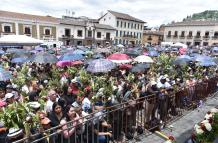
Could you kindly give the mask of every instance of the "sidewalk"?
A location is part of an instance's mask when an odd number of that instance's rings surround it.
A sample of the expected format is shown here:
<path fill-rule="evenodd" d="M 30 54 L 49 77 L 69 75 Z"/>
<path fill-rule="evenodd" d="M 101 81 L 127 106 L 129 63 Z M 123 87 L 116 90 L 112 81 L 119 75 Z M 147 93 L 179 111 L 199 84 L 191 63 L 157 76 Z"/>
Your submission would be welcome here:
<path fill-rule="evenodd" d="M 167 125 L 167 129 L 166 127 L 162 132 L 169 136 L 170 135 L 174 136 L 176 140 L 177 143 L 184 143 L 190 136 L 193 130 L 194 125 L 204 119 L 205 114 L 212 108 L 218 105 L 218 93 L 216 93 L 216 95 L 212 97 L 209 97 L 205 103 L 204 103 L 202 108 L 198 110 L 198 109 L 188 112 L 188 113 L 179 119 Z M 140 137 L 141 141 L 140 141 L 136 143 L 163 143 L 164 141 L 162 138 L 155 134 L 153 134 L 149 135 Z M 168 126 L 173 126 L 172 131 L 172 133 Z M 133 143 L 137 141 L 131 141 L 131 143 Z"/>

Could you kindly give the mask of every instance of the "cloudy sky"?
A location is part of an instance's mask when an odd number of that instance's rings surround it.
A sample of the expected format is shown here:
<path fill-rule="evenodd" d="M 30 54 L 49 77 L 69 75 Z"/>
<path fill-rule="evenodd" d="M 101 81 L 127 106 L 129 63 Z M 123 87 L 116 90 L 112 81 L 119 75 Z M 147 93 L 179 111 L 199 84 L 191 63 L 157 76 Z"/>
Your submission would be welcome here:
<path fill-rule="evenodd" d="M 185 17 L 194 13 L 201 12 L 205 10 L 218 10 L 217 0 L 0 0 L 0 10 L 5 10 L 25 13 L 41 15 L 49 15 L 59 17 L 66 14 L 66 9 L 75 12 L 75 16 L 87 16 L 91 18 L 99 18 L 102 13 L 106 13 L 107 10 L 112 10 L 129 14 L 145 21 L 146 21 L 148 26 L 151 27 L 158 26 L 162 24 L 166 24 L 172 21 L 181 21 Z"/>

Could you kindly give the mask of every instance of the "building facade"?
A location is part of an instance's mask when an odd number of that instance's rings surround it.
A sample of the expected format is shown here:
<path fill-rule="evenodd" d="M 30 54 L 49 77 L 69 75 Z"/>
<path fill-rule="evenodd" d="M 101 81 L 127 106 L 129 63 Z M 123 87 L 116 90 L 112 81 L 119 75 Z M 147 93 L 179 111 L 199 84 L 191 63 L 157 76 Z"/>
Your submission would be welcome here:
<path fill-rule="evenodd" d="M 114 44 L 121 44 L 126 45 L 131 44 L 135 45 L 143 43 L 142 42 L 143 32 L 144 24 L 145 22 L 141 20 L 131 16 L 127 14 L 116 12 L 109 10 L 106 14 L 99 19 L 99 23 L 109 25 L 115 28 L 116 30 L 116 32 L 114 40 Z"/>
<path fill-rule="evenodd" d="M 159 31 L 145 30 L 144 29 L 143 36 L 142 44 L 158 45 L 160 45 L 163 40 L 163 32 Z"/>
<path fill-rule="evenodd" d="M 101 24 L 99 24 L 88 19 L 79 20 L 71 19 L 60 19 L 60 24 L 58 27 L 58 34 L 59 40 L 63 42 L 65 46 L 66 45 L 90 45 L 94 44 L 99 45 L 104 45 L 107 43 L 111 43 L 111 45 L 113 41 L 115 36 L 115 29 L 109 25 Z"/>
<path fill-rule="evenodd" d="M 31 36 L 31 37 L 39 39 L 46 41 L 55 41 L 57 38 L 57 28 L 58 22 L 56 18 L 49 16 L 42 16 L 26 14 L 12 12 L 4 11 L 0 11 L 0 36 L 12 34 L 23 35 Z"/>
<path fill-rule="evenodd" d="M 167 42 L 175 42 L 173 43 L 180 42 L 188 45 L 199 46 L 206 46 L 217 45 L 218 43 L 218 21 L 186 21 L 182 22 L 179 22 L 166 25 L 165 24 L 164 33 L 164 41 Z"/>

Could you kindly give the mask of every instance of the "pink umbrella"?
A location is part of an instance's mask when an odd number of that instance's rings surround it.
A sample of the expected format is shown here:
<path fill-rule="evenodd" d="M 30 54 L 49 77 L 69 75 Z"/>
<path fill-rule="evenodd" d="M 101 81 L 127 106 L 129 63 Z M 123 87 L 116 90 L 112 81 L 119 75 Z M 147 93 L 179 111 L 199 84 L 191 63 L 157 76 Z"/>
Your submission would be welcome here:
<path fill-rule="evenodd" d="M 3 107 L 7 105 L 7 103 L 1 100 L 0 101 L 0 107 Z"/>
<path fill-rule="evenodd" d="M 113 54 L 106 58 L 110 60 L 111 60 L 111 61 L 119 64 L 124 63 L 128 63 L 132 61 L 129 56 L 125 54 L 116 53 L 114 54 Z"/>
<path fill-rule="evenodd" d="M 72 62 L 70 61 L 58 61 L 56 64 L 56 66 L 60 67 L 71 66 Z"/>
<path fill-rule="evenodd" d="M 71 61 L 71 66 L 78 65 L 80 65 L 84 63 L 81 61 L 73 61 L 72 63 Z"/>
<path fill-rule="evenodd" d="M 144 52 L 143 55 L 148 56 L 148 53 L 146 52 Z"/>
<path fill-rule="evenodd" d="M 182 55 L 186 54 L 187 50 L 186 48 L 180 48 L 179 51 L 180 55 Z"/>

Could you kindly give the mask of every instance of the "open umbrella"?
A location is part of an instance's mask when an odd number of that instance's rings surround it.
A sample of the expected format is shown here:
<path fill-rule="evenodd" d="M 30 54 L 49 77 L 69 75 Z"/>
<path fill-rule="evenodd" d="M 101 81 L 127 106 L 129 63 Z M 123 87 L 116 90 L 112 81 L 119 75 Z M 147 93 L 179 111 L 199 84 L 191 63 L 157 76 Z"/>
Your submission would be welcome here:
<path fill-rule="evenodd" d="M 2 55 L 6 53 L 2 50 L 0 50 L 0 55 Z"/>
<path fill-rule="evenodd" d="M 121 69 L 131 69 L 132 67 L 132 65 L 130 64 L 123 64 L 118 67 Z"/>
<path fill-rule="evenodd" d="M 202 61 L 204 62 L 199 62 L 198 61 L 197 66 L 206 66 L 204 67 L 216 66 L 217 64 L 213 61 Z"/>
<path fill-rule="evenodd" d="M 41 53 L 37 53 L 37 54 L 32 56 L 30 59 L 30 61 L 37 63 L 42 63 L 46 64 L 47 63 L 56 63 L 58 60 L 56 56 L 45 52 L 39 52 Z"/>
<path fill-rule="evenodd" d="M 131 70 L 131 72 L 138 73 L 143 72 L 147 69 L 151 67 L 150 66 L 149 64 L 138 64 L 134 66 L 133 66 Z"/>
<path fill-rule="evenodd" d="M 73 54 L 77 54 L 84 55 L 86 53 L 83 51 L 78 49 L 74 51 L 73 50 Z"/>
<path fill-rule="evenodd" d="M 148 54 L 148 56 L 155 57 L 156 57 L 160 54 L 156 51 L 149 51 Z"/>
<path fill-rule="evenodd" d="M 93 51 L 96 53 L 111 53 L 111 50 L 107 48 L 97 48 Z"/>
<path fill-rule="evenodd" d="M 12 78 L 12 76 L 9 71 L 4 70 L 6 69 L 0 68 L 0 81 L 6 81 Z"/>
<path fill-rule="evenodd" d="M 59 61 L 75 61 L 84 59 L 84 56 L 80 54 L 76 54 L 70 53 L 72 54 L 68 53 L 70 54 L 65 54 L 59 58 Z"/>
<path fill-rule="evenodd" d="M 117 53 L 113 54 L 106 58 L 115 63 L 121 64 L 128 63 L 130 63 L 132 61 L 129 56 L 125 54 L 124 54 Z"/>
<path fill-rule="evenodd" d="M 128 50 L 124 53 L 130 56 L 134 56 L 135 57 L 140 55 L 140 52 L 135 50 Z"/>
<path fill-rule="evenodd" d="M 90 62 L 88 68 L 87 66 L 87 71 L 91 72 L 92 73 L 104 73 L 109 71 L 115 68 L 116 66 L 114 63 L 106 59 L 98 59 L 94 60 Z"/>
<path fill-rule="evenodd" d="M 29 61 L 28 58 L 29 57 L 17 57 L 19 58 L 14 58 L 10 61 L 13 63 L 24 63 Z"/>
<path fill-rule="evenodd" d="M 136 62 L 143 63 L 152 63 L 155 61 L 151 60 L 153 59 L 148 56 L 142 55 L 137 57 L 133 60 Z"/>
<path fill-rule="evenodd" d="M 60 67 L 71 66 L 71 63 L 73 62 L 69 61 L 58 61 L 56 64 L 57 67 Z"/>
<path fill-rule="evenodd" d="M 101 54 L 99 53 L 94 55 L 93 54 L 93 58 L 98 59 L 103 58 L 105 57 Z"/>
<path fill-rule="evenodd" d="M 122 44 L 118 44 L 117 47 L 121 48 L 125 48 L 124 47 Z"/>
<path fill-rule="evenodd" d="M 198 55 L 193 58 L 194 60 L 195 61 L 200 62 L 209 61 L 213 61 L 213 58 L 212 58 L 208 56 L 202 55 Z"/>

